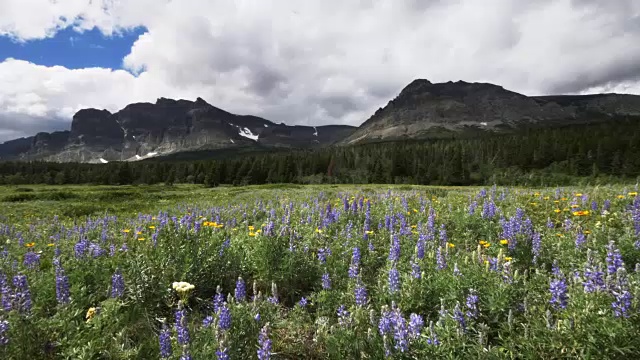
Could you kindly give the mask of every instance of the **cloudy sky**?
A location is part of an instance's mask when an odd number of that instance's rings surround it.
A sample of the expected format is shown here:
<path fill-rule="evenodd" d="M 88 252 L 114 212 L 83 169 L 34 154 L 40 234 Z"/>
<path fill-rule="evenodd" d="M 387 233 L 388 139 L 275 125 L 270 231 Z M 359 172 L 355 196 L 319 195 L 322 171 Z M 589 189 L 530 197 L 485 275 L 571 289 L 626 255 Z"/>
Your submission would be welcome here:
<path fill-rule="evenodd" d="M 199 96 L 212 104 L 235 113 L 259 115 L 278 122 L 323 124 L 338 123 L 358 125 L 392 98 L 415 77 L 437 82 L 464 80 L 495 83 L 529 95 L 567 93 L 615 92 L 640 94 L 640 1 L 632 0 L 201 0 L 0 0 L 0 141 L 44 131 L 66 129 L 74 112 L 85 107 L 105 108 L 115 112 L 130 102 L 154 101 L 159 97 L 194 99 Z"/>

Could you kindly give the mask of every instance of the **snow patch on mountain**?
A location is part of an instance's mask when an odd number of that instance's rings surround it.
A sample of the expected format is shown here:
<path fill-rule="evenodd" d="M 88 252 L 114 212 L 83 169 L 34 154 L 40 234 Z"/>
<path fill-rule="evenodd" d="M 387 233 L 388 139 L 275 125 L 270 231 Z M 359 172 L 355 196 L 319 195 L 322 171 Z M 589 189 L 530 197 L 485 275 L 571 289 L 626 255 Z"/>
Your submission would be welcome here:
<path fill-rule="evenodd" d="M 254 135 L 251 131 L 251 130 L 245 127 L 243 128 L 239 128 L 239 135 L 250 139 L 256 141 L 258 141 L 259 135 Z"/>

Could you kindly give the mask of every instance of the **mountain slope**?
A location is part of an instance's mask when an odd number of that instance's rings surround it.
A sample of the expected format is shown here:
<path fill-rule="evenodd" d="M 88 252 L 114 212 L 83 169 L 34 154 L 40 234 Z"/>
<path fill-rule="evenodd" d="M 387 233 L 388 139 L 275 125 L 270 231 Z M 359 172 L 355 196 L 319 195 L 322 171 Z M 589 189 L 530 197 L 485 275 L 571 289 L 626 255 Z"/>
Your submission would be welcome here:
<path fill-rule="evenodd" d="M 106 110 L 84 109 L 77 112 L 73 118 L 70 131 L 39 134 L 33 137 L 12 140 L 0 145 L 0 160 L 42 160 L 46 161 L 104 163 L 111 161 L 132 161 L 179 152 L 254 147 L 315 147 L 333 144 L 354 132 L 354 127 L 337 125 L 313 127 L 309 126 L 289 126 L 275 123 L 259 117 L 236 115 L 215 107 L 198 98 L 195 102 L 160 98 L 154 103 L 134 103 L 113 114 Z"/>
<path fill-rule="evenodd" d="M 375 141 L 432 138 L 468 133 L 491 132 L 502 132 L 524 127 L 551 126 L 601 121 L 616 117 L 640 117 L 640 96 L 634 95 L 607 94 L 575 96 L 551 96 L 529 97 L 489 83 L 469 83 L 462 81 L 435 84 L 423 79 L 417 79 L 404 88 L 399 95 L 362 124 L 353 134 L 340 143 L 351 144 Z"/>

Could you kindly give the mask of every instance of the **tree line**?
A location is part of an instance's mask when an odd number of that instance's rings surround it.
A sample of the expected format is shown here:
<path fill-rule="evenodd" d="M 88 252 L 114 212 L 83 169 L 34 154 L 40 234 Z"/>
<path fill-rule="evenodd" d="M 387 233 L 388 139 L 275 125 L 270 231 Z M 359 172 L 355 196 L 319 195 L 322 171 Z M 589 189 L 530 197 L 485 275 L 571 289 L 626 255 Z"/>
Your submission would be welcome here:
<path fill-rule="evenodd" d="M 216 186 L 223 184 L 239 185 L 277 183 L 393 183 L 444 185 L 566 185 L 577 181 L 604 182 L 636 179 L 640 174 L 640 120 L 623 119 L 598 124 L 530 129 L 510 134 L 490 134 L 473 138 L 373 143 L 355 146 L 337 146 L 319 149 L 247 154 L 213 160 L 116 162 L 100 164 L 31 162 L 0 162 L 0 184 L 157 184 L 192 183 Z"/>

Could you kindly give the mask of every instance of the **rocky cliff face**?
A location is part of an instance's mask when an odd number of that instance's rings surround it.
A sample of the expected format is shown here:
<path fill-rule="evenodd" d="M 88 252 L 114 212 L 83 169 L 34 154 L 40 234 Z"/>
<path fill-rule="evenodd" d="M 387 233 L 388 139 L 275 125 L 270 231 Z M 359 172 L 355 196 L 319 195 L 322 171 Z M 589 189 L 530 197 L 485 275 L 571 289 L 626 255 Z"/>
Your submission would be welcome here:
<path fill-rule="evenodd" d="M 451 82 L 435 84 L 423 79 L 417 79 L 404 88 L 398 96 L 361 125 L 355 132 L 344 140 L 341 144 L 352 144 L 366 142 L 405 139 L 436 138 L 440 136 L 466 132 L 493 132 L 508 131 L 525 126 L 550 126 L 575 123 L 586 123 L 605 120 L 622 116 L 640 116 L 640 96 L 632 95 L 607 94 L 576 96 L 554 96 L 530 97 L 510 91 L 496 85 L 484 83 Z"/>
<path fill-rule="evenodd" d="M 252 145 L 284 147 L 310 147 L 330 145 L 339 141 L 352 133 L 356 128 L 349 126 L 290 126 L 275 123 L 259 117 L 235 115 L 215 107 L 198 98 L 195 102 L 160 98 L 154 103 L 141 103 L 131 104 L 113 114 L 106 110 L 82 109 L 74 115 L 70 131 L 51 133 L 41 133 L 33 137 L 9 141 L 0 145 L 0 160 L 42 160 L 64 162 L 72 161 L 102 163 L 113 161 L 132 161 L 184 151 L 221 149 Z"/>

